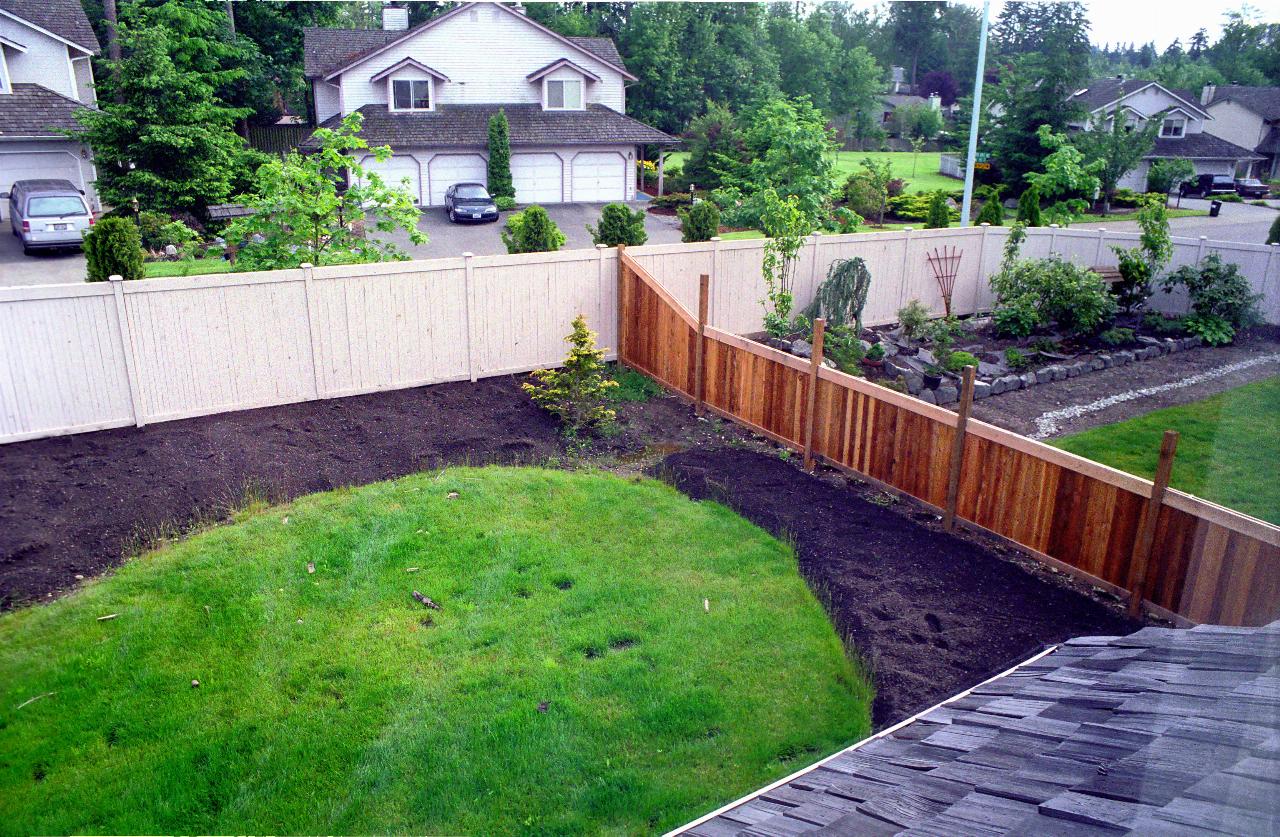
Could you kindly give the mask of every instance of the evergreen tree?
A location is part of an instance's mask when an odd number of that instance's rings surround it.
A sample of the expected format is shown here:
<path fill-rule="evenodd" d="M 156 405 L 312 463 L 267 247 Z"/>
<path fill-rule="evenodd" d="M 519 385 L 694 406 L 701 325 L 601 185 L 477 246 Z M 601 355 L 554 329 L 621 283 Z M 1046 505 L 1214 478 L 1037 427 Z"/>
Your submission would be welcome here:
<path fill-rule="evenodd" d="M 645 229 L 646 213 L 641 209 L 633 211 L 622 203 L 612 203 L 604 206 L 597 227 L 586 226 L 595 244 L 603 244 L 611 247 L 619 245 L 636 246 L 644 244 L 648 238 Z"/>
<path fill-rule="evenodd" d="M 1018 202 L 1015 220 L 1029 227 L 1036 227 L 1041 226 L 1040 195 L 1036 186 L 1032 185 L 1026 188 L 1021 195 Z"/>
<path fill-rule="evenodd" d="M 605 405 L 609 391 L 618 386 L 617 382 L 605 377 L 604 351 L 595 347 L 596 334 L 588 329 L 584 316 L 579 314 L 572 323 L 572 333 L 566 338 L 572 347 L 562 367 L 554 370 L 539 369 L 532 373 L 533 382 L 524 383 L 522 387 L 535 403 L 558 417 L 566 436 L 573 438 L 586 429 L 603 427 L 615 421 L 616 413 Z"/>
<path fill-rule="evenodd" d="M 135 280 L 144 278 L 143 255 L 138 226 L 129 219 L 117 216 L 103 218 L 85 234 L 83 246 L 87 267 L 87 282 L 105 282 L 113 275 L 120 275 L 125 280 Z"/>
<path fill-rule="evenodd" d="M 950 212 L 947 202 L 947 198 L 944 192 L 939 191 L 934 193 L 930 201 L 924 225 L 924 229 L 931 229 L 946 228 L 950 226 Z"/>
<path fill-rule="evenodd" d="M 717 189 L 721 184 L 724 171 L 736 169 L 744 163 L 744 147 L 742 137 L 732 113 L 723 105 L 709 101 L 705 113 L 691 122 L 686 144 L 688 155 L 682 170 L 683 180 L 703 190 Z"/>
<path fill-rule="evenodd" d="M 487 183 L 490 194 L 496 198 L 501 197 L 514 198 L 515 194 L 510 164 L 511 158 L 508 121 L 503 110 L 500 110 L 489 119 L 488 130 L 488 158 Z"/>
<path fill-rule="evenodd" d="M 975 220 L 975 224 L 981 224 L 986 223 L 992 226 L 1002 226 L 1004 218 L 1004 209 L 998 195 L 992 192 L 987 198 Z"/>

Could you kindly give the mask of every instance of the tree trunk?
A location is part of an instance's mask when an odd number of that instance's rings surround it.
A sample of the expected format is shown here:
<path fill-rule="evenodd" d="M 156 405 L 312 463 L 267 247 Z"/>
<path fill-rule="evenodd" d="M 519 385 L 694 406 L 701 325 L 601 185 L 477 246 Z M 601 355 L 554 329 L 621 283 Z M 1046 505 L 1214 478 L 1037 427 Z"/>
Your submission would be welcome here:
<path fill-rule="evenodd" d="M 108 54 L 109 59 L 113 61 L 119 60 L 121 56 L 117 27 L 118 21 L 116 0 L 103 0 L 103 12 L 106 26 Z"/>
<path fill-rule="evenodd" d="M 233 38 L 234 38 L 236 34 L 233 4 L 230 0 L 226 0 L 225 5 L 226 12 L 228 19 L 228 23 L 229 31 Z"/>

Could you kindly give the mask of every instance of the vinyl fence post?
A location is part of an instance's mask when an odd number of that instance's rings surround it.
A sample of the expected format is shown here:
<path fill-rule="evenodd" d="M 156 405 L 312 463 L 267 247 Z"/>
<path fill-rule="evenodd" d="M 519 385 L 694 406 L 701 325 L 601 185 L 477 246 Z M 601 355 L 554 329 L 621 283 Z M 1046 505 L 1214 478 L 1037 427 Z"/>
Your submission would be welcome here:
<path fill-rule="evenodd" d="M 620 371 L 624 367 L 625 325 L 625 318 L 627 313 L 625 309 L 625 268 L 624 264 L 625 256 L 625 245 L 619 244 L 616 248 L 617 259 L 616 282 L 616 289 L 617 295 L 616 310 L 617 320 L 616 324 L 617 340 L 617 364 Z"/>
<path fill-rule="evenodd" d="M 315 304 L 312 291 L 314 266 L 310 263 L 302 263 L 300 267 L 303 274 L 304 300 L 306 311 L 312 372 L 312 389 L 314 398 L 320 398 L 322 393 L 321 383 L 319 342 L 315 323 L 316 319 Z"/>
<path fill-rule="evenodd" d="M 1141 604 L 1148 591 L 1149 583 L 1148 575 L 1150 555 L 1163 498 L 1169 483 L 1179 436 L 1178 431 L 1166 430 L 1162 440 L 1157 468 L 1153 482 L 1152 491 L 1140 522 L 1131 559 L 1130 587 L 1131 592 L 1128 608 L 1130 618 L 1137 618 L 1141 612 Z"/>
<path fill-rule="evenodd" d="M 476 356 L 476 331 L 473 324 L 474 312 L 473 287 L 474 270 L 473 265 L 474 254 L 468 251 L 462 254 L 464 261 L 464 311 L 466 319 L 466 339 L 468 374 L 471 382 L 477 382 Z"/>
<path fill-rule="evenodd" d="M 712 253 L 712 262 L 710 275 L 712 282 L 717 282 L 720 273 L 721 247 L 722 239 L 717 235 L 710 239 L 713 248 Z M 708 317 L 713 316 L 716 312 L 712 313 L 709 307 Z"/>
<path fill-rule="evenodd" d="M 804 430 L 804 467 L 806 471 L 814 471 L 813 440 L 817 388 L 819 379 L 819 371 L 822 366 L 825 328 L 825 318 L 820 318 L 814 320 L 809 385 Z"/>
<path fill-rule="evenodd" d="M 904 251 L 901 266 L 899 281 L 899 287 L 900 291 L 898 305 L 899 308 L 905 306 L 906 302 L 907 291 L 909 284 L 907 271 L 909 262 L 910 243 L 912 228 L 909 226 L 904 228 Z"/>
<path fill-rule="evenodd" d="M 810 284 L 816 294 L 820 274 L 818 263 L 818 255 L 821 233 L 815 230 L 811 233 L 812 253 Z"/>
<path fill-rule="evenodd" d="M 694 383 L 695 411 L 698 416 L 704 415 L 705 372 L 705 332 L 708 312 L 710 275 L 704 273 L 700 275 L 699 284 L 698 323 L 695 351 L 695 378 Z"/>
<path fill-rule="evenodd" d="M 975 282 L 970 313 L 977 314 L 979 310 L 979 301 L 982 289 L 985 283 L 989 282 L 989 274 L 987 268 L 987 261 L 988 239 L 991 226 L 990 222 L 983 222 L 978 225 L 981 229 L 979 244 L 980 244 L 978 263 L 977 278 Z"/>
<path fill-rule="evenodd" d="M 1057 232 L 1059 225 L 1055 223 L 1049 225 L 1050 232 L 1049 245 L 1049 255 L 1052 256 L 1055 251 Z"/>
<path fill-rule="evenodd" d="M 945 531 L 953 531 L 957 505 L 960 479 L 962 471 L 967 424 L 971 412 L 974 394 L 975 368 L 967 365 L 963 370 L 962 387 L 958 409 L 958 416 L 953 438 L 953 442 L 949 466 L 947 494 L 943 523 Z"/>
<path fill-rule="evenodd" d="M 131 324 L 124 300 L 122 275 L 115 274 L 108 276 L 113 293 L 122 353 L 125 361 L 126 376 L 130 394 L 131 407 L 136 427 L 145 426 L 145 407 L 141 385 L 137 370 L 137 362 Z"/>
<path fill-rule="evenodd" d="M 1196 262 L 1198 264 L 1203 260 L 1207 244 L 1207 236 L 1202 236 L 1199 236 L 1199 238 L 1197 251 Z"/>
<path fill-rule="evenodd" d="M 1102 265 L 1102 255 L 1104 247 L 1104 241 L 1106 233 L 1106 228 L 1099 228 L 1098 233 L 1098 237 L 1093 265 L 1098 266 Z"/>
<path fill-rule="evenodd" d="M 598 323 L 602 324 L 605 320 L 607 296 L 604 291 L 606 285 L 605 264 L 605 256 L 608 246 L 603 244 L 595 244 L 597 255 L 597 284 L 599 295 L 599 303 L 597 308 L 598 316 Z M 617 343 L 617 337 L 616 332 L 613 344 L 616 355 Z M 615 329 L 616 327 L 616 316 L 615 318 Z"/>

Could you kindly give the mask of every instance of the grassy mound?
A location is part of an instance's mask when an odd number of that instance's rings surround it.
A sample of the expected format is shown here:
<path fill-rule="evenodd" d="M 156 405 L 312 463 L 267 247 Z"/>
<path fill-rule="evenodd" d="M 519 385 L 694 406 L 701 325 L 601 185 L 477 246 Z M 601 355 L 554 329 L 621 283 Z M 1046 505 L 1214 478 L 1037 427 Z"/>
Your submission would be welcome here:
<path fill-rule="evenodd" d="M 562 833 L 664 829 L 724 802 L 868 732 L 869 691 L 796 569 L 790 549 L 721 506 L 689 501 L 662 483 L 536 469 L 457 469 L 305 498 L 286 506 L 245 511 L 237 521 L 144 555 L 67 599 L 0 616 L 0 832 Z M 416 589 L 442 606 L 432 611 L 411 597 Z"/>

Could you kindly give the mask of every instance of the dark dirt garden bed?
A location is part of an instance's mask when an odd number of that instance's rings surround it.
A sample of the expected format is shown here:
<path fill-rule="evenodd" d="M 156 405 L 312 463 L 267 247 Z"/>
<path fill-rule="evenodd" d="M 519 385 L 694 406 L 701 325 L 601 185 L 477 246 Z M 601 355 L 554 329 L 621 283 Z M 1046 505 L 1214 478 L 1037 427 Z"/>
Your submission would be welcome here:
<path fill-rule="evenodd" d="M 0 446 L 0 604 L 7 608 L 56 596 L 113 567 L 148 542 L 220 520 L 251 496 L 276 501 L 342 486 L 379 481 L 446 464 L 549 464 L 578 462 L 565 449 L 551 418 L 532 406 L 514 378 L 507 377 L 306 403 Z M 832 473 L 814 479 L 772 446 L 719 419 L 696 419 L 689 408 L 670 396 L 619 405 L 621 430 L 585 462 L 623 472 L 661 472 L 691 497 L 719 499 L 761 527 L 794 542 L 802 570 L 826 605 L 837 627 L 873 666 L 878 693 L 873 715 L 877 728 L 895 721 L 1022 659 L 1040 647 L 1074 635 L 1121 633 L 1134 626 L 1090 590 L 978 537 L 945 535 L 929 512 Z"/>

